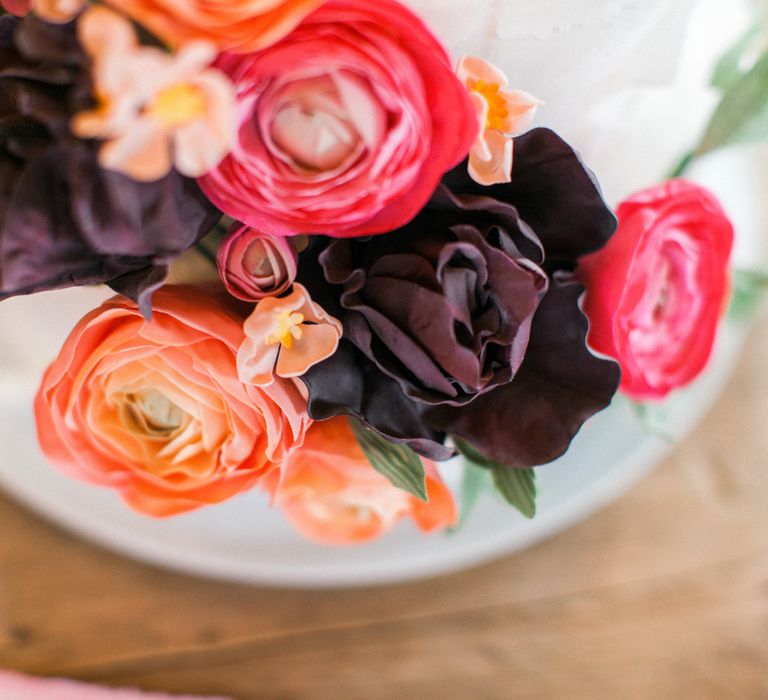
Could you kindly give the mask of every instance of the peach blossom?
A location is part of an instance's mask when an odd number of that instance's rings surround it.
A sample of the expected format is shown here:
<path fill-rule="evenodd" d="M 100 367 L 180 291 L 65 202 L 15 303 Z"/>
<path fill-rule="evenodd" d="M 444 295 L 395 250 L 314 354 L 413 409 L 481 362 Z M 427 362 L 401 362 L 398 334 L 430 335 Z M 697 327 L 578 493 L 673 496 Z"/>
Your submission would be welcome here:
<path fill-rule="evenodd" d="M 203 39 L 216 45 L 220 50 L 249 51 L 259 50 L 275 42 L 292 31 L 305 16 L 322 4 L 323 0 L 106 0 L 113 6 L 126 13 L 170 44 L 176 46 L 188 41 Z"/>
<path fill-rule="evenodd" d="M 216 55 L 215 45 L 205 42 L 191 42 L 172 55 L 156 47 L 140 45 L 134 29 L 128 20 L 103 7 L 95 7 L 83 14 L 78 23 L 80 41 L 93 61 L 93 77 L 99 105 L 96 109 L 76 115 L 72 122 L 72 130 L 79 137 L 105 139 L 99 155 L 102 167 L 121 172 L 138 181 L 159 180 L 174 167 L 185 176 L 198 177 L 212 169 L 227 155 L 236 138 L 234 89 L 228 78 L 217 69 L 209 67 Z"/>
<path fill-rule="evenodd" d="M 302 535 L 318 542 L 336 545 L 358 544 L 378 537 L 389 531 L 402 519 L 410 516 L 422 531 L 428 532 L 456 524 L 457 510 L 452 494 L 439 477 L 435 464 L 423 459 L 427 480 L 428 501 L 424 502 L 395 487 L 369 464 L 351 429 L 347 418 L 340 417 L 315 423 L 309 431 L 302 449 L 291 453 L 280 471 L 271 473 L 262 484 L 270 493 L 287 518 Z"/>
<path fill-rule="evenodd" d="M 245 338 L 237 357 L 239 376 L 243 382 L 261 386 L 270 386 L 276 377 L 293 378 L 301 376 L 311 367 L 332 355 L 336 350 L 342 334 L 342 324 L 323 310 L 319 305 L 312 301 L 308 291 L 300 284 L 295 284 L 292 293 L 280 298 L 271 297 L 261 300 L 244 325 Z"/>
<path fill-rule="evenodd" d="M 457 71 L 459 78 L 467 88 L 476 111 L 480 127 L 478 136 L 470 152 L 469 171 L 473 179 L 481 185 L 490 185 L 510 182 L 512 175 L 513 153 L 513 137 L 522 133 L 529 128 L 541 103 L 538 99 L 525 92 L 504 90 L 509 84 L 507 77 L 499 68 L 481 58 L 463 57 L 459 63 Z"/>
<path fill-rule="evenodd" d="M 168 516 L 223 501 L 253 486 L 259 478 L 280 465 L 286 454 L 302 443 L 309 420 L 300 388 L 290 380 L 277 380 L 265 389 L 243 384 L 237 377 L 236 353 L 243 340 L 241 317 L 226 302 L 193 287 L 167 287 L 155 293 L 153 320 L 146 321 L 135 304 L 118 296 L 87 315 L 72 332 L 54 363 L 47 371 L 34 405 L 42 451 L 55 466 L 79 479 L 118 490 L 126 502 L 138 511 L 155 516 Z"/>

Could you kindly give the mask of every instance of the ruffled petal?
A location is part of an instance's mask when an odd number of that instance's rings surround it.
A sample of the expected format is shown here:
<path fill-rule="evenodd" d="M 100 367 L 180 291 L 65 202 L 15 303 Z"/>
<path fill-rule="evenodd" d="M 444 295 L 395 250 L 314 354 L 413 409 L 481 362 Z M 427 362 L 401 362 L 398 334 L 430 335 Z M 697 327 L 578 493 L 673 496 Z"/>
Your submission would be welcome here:
<path fill-rule="evenodd" d="M 609 405 L 619 385 L 620 373 L 617 363 L 591 355 L 586 343 L 588 323 L 577 304 L 584 287 L 570 280 L 561 279 L 553 283 L 534 320 L 529 347 L 525 362 L 512 382 L 477 398 L 472 404 L 461 408 L 438 407 L 428 411 L 425 420 L 432 427 L 463 438 L 488 457 L 511 467 L 522 468 L 548 463 L 562 455 L 586 420 Z"/>

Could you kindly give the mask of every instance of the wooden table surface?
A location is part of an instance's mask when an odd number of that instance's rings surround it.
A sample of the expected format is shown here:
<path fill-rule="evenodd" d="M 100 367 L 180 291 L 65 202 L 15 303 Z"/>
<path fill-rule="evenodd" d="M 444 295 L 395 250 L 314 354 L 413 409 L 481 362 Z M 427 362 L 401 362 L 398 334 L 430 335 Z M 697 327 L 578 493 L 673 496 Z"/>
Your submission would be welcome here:
<path fill-rule="evenodd" d="M 239 698 L 354 698 L 550 698 L 735 699 L 768 698 L 768 317 L 764 316 L 756 327 L 742 363 L 727 392 L 700 428 L 671 458 L 628 495 L 578 527 L 523 554 L 455 576 L 397 587 L 339 592 L 303 592 L 262 589 L 192 579 L 126 560 L 66 535 L 6 500 L 0 500 L 0 666 L 41 675 L 63 675 L 106 683 L 177 692 L 220 693 Z"/>

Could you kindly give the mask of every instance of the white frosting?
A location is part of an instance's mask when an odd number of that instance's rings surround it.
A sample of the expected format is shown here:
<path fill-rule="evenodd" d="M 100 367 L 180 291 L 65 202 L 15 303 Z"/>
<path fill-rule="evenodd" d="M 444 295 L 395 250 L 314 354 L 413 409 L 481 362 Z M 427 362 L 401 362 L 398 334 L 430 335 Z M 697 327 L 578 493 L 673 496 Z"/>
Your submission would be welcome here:
<path fill-rule="evenodd" d="M 405 0 L 407 4 L 422 17 L 444 42 L 455 57 L 468 53 L 478 55 L 504 68 L 512 80 L 523 89 L 537 90 L 547 102 L 562 96 L 589 92 L 630 80 L 652 82 L 667 80 L 680 48 L 682 37 L 695 0 Z"/>
<path fill-rule="evenodd" d="M 723 51 L 743 23 L 745 0 L 579 0 L 404 0 L 432 29 L 456 59 L 465 54 L 480 56 L 503 68 L 514 87 L 530 92 L 545 101 L 537 124 L 553 127 L 578 148 L 599 176 L 610 200 L 614 201 L 661 178 L 694 142 L 714 99 L 705 80 L 715 57 Z M 681 69 L 681 56 L 686 57 L 691 70 Z"/>

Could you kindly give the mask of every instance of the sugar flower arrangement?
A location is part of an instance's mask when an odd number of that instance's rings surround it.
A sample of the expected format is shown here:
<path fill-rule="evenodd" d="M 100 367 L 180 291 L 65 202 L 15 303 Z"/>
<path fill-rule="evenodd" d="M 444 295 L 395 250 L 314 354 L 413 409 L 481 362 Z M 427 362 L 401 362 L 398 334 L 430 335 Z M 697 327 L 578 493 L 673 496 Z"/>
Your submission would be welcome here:
<path fill-rule="evenodd" d="M 40 444 L 49 461 L 75 478 L 116 489 L 130 506 L 151 516 L 169 516 L 223 501 L 254 487 L 264 490 L 302 534 L 322 542 L 344 544 L 370 540 L 409 516 L 424 532 L 455 526 L 459 510 L 436 465 L 461 453 L 469 467 L 488 470 L 502 495 L 529 516 L 533 510 L 533 468 L 560 457 L 586 420 L 609 405 L 618 388 L 637 400 L 658 399 L 693 380 L 706 365 L 727 296 L 732 227 L 713 195 L 680 178 L 632 197 L 614 213 L 606 206 L 595 178 L 572 148 L 550 129 L 530 129 L 540 101 L 511 87 L 502 69 L 472 56 L 453 61 L 420 18 L 394 0 L 231 0 L 223 7 L 205 0 L 117 0 L 88 4 L 77 0 L 5 0 L 0 26 L 1 110 L 0 295 L 4 297 L 77 285 L 108 284 L 118 295 L 80 320 L 42 381 L 35 405 Z M 215 250 L 219 284 L 166 285 L 170 265 L 195 245 Z"/>

